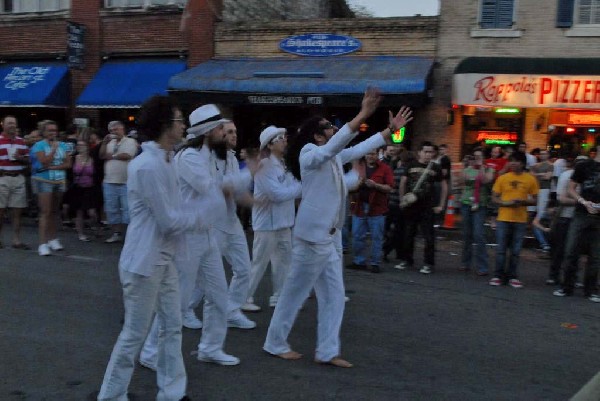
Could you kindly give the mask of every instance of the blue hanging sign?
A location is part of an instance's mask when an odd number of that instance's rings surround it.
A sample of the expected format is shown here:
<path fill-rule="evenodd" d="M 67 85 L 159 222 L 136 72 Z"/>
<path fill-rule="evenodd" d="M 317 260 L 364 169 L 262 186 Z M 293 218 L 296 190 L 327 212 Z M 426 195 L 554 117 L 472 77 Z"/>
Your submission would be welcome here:
<path fill-rule="evenodd" d="M 303 56 L 334 56 L 346 54 L 354 52 L 361 48 L 361 42 L 353 37 L 341 35 L 314 33 L 287 37 L 280 42 L 279 47 L 282 51 Z"/>

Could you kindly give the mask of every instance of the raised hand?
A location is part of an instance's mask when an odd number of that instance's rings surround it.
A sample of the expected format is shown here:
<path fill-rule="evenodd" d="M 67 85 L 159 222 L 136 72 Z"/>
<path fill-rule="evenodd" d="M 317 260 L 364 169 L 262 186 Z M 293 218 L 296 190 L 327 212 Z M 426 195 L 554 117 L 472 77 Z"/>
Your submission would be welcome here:
<path fill-rule="evenodd" d="M 391 130 L 395 131 L 405 126 L 409 122 L 413 120 L 412 114 L 412 110 L 406 106 L 402 106 L 397 114 L 394 117 L 393 112 L 389 111 L 389 123 Z"/>
<path fill-rule="evenodd" d="M 361 106 L 361 111 L 362 117 L 366 119 L 374 113 L 378 107 L 382 99 L 381 91 L 378 88 L 370 87 L 365 91 Z"/>

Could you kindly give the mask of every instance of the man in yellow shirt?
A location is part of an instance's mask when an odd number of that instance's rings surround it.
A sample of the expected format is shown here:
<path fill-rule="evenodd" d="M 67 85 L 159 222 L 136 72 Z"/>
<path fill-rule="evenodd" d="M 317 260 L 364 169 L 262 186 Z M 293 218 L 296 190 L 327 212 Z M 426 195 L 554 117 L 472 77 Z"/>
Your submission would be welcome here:
<path fill-rule="evenodd" d="M 527 224 L 527 206 L 536 205 L 539 186 L 536 177 L 524 171 L 526 164 L 526 155 L 521 152 L 514 152 L 509 158 L 509 172 L 499 177 L 492 188 L 492 199 L 499 207 L 496 234 L 497 243 L 496 254 L 496 267 L 494 276 L 488 283 L 493 286 L 499 286 L 503 284 L 508 284 L 514 288 L 523 288 L 523 283 L 518 279 L 517 271 L 522 244 Z M 506 268 L 506 250 L 510 245 L 510 257 L 507 270 Z"/>

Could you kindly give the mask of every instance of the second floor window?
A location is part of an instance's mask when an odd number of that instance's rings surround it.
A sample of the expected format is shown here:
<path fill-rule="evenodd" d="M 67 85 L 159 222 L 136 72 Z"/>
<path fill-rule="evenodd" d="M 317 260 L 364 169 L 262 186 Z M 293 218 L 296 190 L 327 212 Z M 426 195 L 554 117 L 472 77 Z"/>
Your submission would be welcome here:
<path fill-rule="evenodd" d="M 108 8 L 134 7 L 160 6 L 161 5 L 178 5 L 183 6 L 188 0 L 105 0 L 105 7 Z"/>
<path fill-rule="evenodd" d="M 70 9 L 70 0 L 0 0 L 0 13 L 17 13 L 40 12 L 47 12 L 65 10 Z"/>
<path fill-rule="evenodd" d="M 579 25 L 600 25 L 600 0 L 576 0 L 575 7 L 575 23 Z"/>
<path fill-rule="evenodd" d="M 480 27 L 484 29 L 510 29 L 513 24 L 514 0 L 481 0 Z"/>

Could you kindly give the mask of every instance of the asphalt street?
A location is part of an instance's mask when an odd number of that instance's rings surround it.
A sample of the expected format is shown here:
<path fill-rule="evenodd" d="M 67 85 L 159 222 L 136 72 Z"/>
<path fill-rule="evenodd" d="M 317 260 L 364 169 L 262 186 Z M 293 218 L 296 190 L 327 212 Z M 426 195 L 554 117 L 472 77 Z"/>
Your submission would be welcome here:
<path fill-rule="evenodd" d="M 579 291 L 574 297 L 560 298 L 551 295 L 553 288 L 545 285 L 549 258 L 532 248 L 523 249 L 521 273 L 525 288 L 489 287 L 486 277 L 478 277 L 472 272 L 458 272 L 460 247 L 458 232 L 439 232 L 435 274 L 425 276 L 415 270 L 401 271 L 392 268 L 393 263 L 384 265 L 381 274 L 345 269 L 346 290 L 351 300 L 347 303 L 342 332 L 343 356 L 356 365 L 351 370 L 318 365 L 312 362 L 316 335 L 316 299 L 308 300 L 295 325 L 290 338 L 293 348 L 305 355 L 300 361 L 284 361 L 267 355 L 262 348 L 272 309 L 250 315 L 259 325 L 254 331 L 229 330 L 225 350 L 242 359 L 240 366 L 224 367 L 198 362 L 191 353 L 196 349 L 201 331 L 184 329 L 183 351 L 189 378 L 189 397 L 197 400 L 567 400 L 600 370 L 600 305 L 587 301 Z M 88 244 L 79 242 L 74 232 L 66 231 L 60 233 L 66 250 L 50 257 L 39 257 L 37 251 L 0 249 L 0 400 L 82 401 L 99 388 L 113 345 L 120 330 L 123 311 L 117 268 L 120 244 L 103 244 L 100 238 Z M 137 367 L 130 388 L 135 400 L 153 400 L 155 396 L 155 374 L 150 370 Z M 265 307 L 270 293 L 270 277 L 266 276 L 258 291 L 257 302 Z M 23 237 L 31 245 L 36 244 L 36 229 L 28 224 Z M 4 244 L 8 242 L 10 226 L 4 226 Z M 422 250 L 418 241 L 417 262 L 421 260 Z M 495 257 L 490 247 L 490 262 Z"/>

